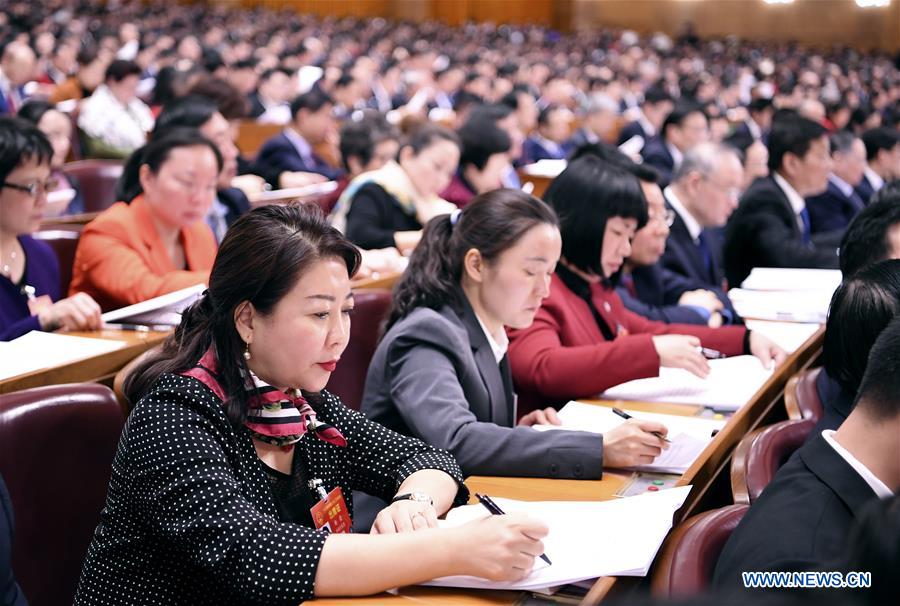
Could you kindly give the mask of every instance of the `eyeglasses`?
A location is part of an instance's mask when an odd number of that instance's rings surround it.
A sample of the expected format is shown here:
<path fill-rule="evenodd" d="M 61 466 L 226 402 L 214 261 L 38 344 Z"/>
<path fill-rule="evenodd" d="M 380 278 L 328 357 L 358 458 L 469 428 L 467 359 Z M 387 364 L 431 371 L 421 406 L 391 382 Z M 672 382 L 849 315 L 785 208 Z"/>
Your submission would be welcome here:
<path fill-rule="evenodd" d="M 648 219 L 651 221 L 657 221 L 664 222 L 667 227 L 671 227 L 674 223 L 675 217 L 675 211 L 671 209 L 666 209 L 661 212 L 648 212 Z"/>
<path fill-rule="evenodd" d="M 42 192 L 45 194 L 56 190 L 59 185 L 59 180 L 56 178 L 49 178 L 42 182 L 36 181 L 26 184 L 18 184 L 5 181 L 0 184 L 0 188 L 4 187 L 28 193 L 30 196 L 35 197 Z"/>

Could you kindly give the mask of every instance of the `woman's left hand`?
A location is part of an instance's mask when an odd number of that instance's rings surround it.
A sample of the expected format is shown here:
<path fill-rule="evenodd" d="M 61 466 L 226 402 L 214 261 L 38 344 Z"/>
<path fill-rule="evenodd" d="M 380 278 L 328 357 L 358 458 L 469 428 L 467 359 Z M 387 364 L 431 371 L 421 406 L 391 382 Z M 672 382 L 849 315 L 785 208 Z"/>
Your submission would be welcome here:
<path fill-rule="evenodd" d="M 751 331 L 749 340 L 750 350 L 751 354 L 760 359 L 764 367 L 768 369 L 772 367 L 772 361 L 777 366 L 781 364 L 787 358 L 787 353 L 779 346 L 763 335 L 755 331 Z"/>
<path fill-rule="evenodd" d="M 523 416 L 518 423 L 519 426 L 532 426 L 537 424 L 550 425 L 561 425 L 562 423 L 558 416 L 557 412 L 554 408 L 550 407 L 545 409 L 539 409 L 531 412 Z"/>
<path fill-rule="evenodd" d="M 410 500 L 402 500 L 393 503 L 379 512 L 369 534 L 386 534 L 407 532 L 438 527 L 437 515 L 434 507 L 427 503 Z"/>

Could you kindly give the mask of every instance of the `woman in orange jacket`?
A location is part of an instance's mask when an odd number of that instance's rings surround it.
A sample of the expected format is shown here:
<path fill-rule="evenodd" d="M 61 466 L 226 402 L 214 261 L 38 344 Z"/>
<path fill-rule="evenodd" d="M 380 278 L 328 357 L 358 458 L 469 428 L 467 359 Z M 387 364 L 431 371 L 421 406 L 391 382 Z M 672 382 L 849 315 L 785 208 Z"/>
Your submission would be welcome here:
<path fill-rule="evenodd" d="M 204 219 L 216 195 L 217 177 L 223 163 L 222 157 L 216 146 L 194 129 L 177 129 L 134 153 L 141 153 L 140 176 L 141 194 L 129 204 L 117 202 L 86 226 L 81 236 L 75 258 L 70 293 L 86 292 L 99 302 L 104 311 L 136 303 L 187 287 L 207 282 L 217 248 L 214 236 Z"/>

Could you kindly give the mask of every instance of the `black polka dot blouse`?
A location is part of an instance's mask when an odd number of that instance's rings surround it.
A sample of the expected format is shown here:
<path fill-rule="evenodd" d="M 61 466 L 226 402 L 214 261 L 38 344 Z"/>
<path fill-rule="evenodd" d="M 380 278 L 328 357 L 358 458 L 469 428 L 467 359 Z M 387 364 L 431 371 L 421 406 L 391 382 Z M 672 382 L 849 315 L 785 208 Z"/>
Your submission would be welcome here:
<path fill-rule="evenodd" d="M 316 569 L 327 534 L 309 527 L 280 520 L 266 473 L 246 429 L 235 430 L 225 415 L 221 400 L 195 378 L 165 374 L 134 410 L 125 426 L 114 461 L 107 499 L 86 558 L 75 601 L 77 605 L 248 604 L 295 604 L 313 597 Z M 320 419 L 338 427 L 348 441 L 347 447 L 336 447 L 307 433 L 296 445 L 295 457 L 301 457 L 310 477 L 321 478 L 327 491 L 340 486 L 352 512 L 351 491 L 358 490 L 389 500 L 407 476 L 421 469 L 438 469 L 452 476 L 460 486 L 455 504 L 462 504 L 469 498 L 458 465 L 449 453 L 389 430 L 344 407 L 336 396 L 323 391 L 318 402 L 310 402 Z"/>

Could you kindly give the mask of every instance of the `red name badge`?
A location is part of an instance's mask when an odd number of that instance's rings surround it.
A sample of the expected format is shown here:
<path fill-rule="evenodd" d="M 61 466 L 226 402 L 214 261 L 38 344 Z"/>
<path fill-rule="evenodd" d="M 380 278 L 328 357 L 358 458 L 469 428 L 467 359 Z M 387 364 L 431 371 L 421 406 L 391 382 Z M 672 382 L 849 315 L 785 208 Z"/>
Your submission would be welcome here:
<path fill-rule="evenodd" d="M 36 316 L 43 310 L 53 305 L 53 302 L 49 296 L 45 294 L 33 298 L 29 298 L 27 302 L 29 312 L 32 316 Z"/>
<path fill-rule="evenodd" d="M 340 487 L 336 487 L 327 495 L 327 499 L 319 501 L 316 505 L 311 508 L 311 513 L 316 529 L 323 529 L 333 533 L 349 533 L 351 528 L 351 519 Z"/>

